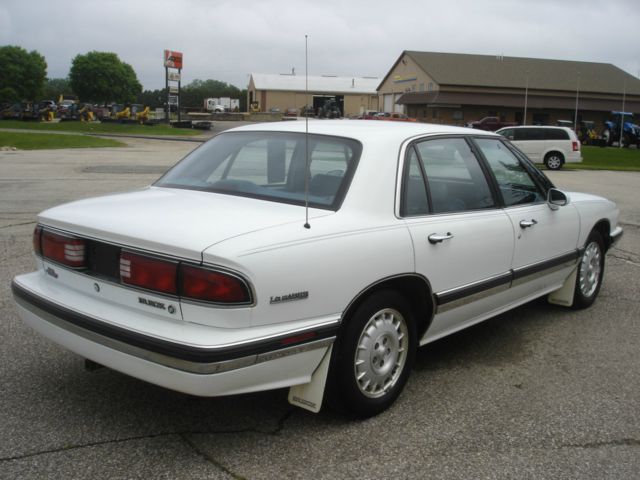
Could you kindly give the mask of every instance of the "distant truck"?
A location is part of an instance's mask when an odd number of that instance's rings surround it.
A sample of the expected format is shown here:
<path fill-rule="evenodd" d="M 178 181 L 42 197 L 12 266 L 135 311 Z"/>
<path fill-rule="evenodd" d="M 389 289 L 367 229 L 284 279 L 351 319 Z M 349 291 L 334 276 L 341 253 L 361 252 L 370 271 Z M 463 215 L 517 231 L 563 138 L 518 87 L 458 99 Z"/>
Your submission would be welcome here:
<path fill-rule="evenodd" d="M 491 116 L 485 117 L 480 120 L 468 123 L 467 126 L 471 128 L 483 130 L 488 131 L 495 131 L 499 129 L 504 127 L 517 126 L 518 124 L 514 122 L 502 122 L 498 117 Z"/>
<path fill-rule="evenodd" d="M 218 98 L 206 98 L 204 101 L 204 109 L 209 112 L 218 113 L 234 111 L 238 111 L 240 103 L 239 99 L 233 99 L 229 97 L 222 97 Z"/>

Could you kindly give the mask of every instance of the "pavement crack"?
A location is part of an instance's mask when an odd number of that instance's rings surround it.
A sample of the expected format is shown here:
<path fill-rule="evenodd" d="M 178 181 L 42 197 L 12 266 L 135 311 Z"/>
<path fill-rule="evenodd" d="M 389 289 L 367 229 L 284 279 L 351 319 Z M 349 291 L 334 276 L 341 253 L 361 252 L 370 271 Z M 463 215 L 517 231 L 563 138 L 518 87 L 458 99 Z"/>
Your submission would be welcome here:
<path fill-rule="evenodd" d="M 635 266 L 640 266 L 640 261 L 638 260 L 638 256 L 631 252 L 623 251 L 625 250 L 616 249 L 616 252 L 621 252 L 624 254 L 617 254 L 612 251 L 608 253 L 610 257 L 625 261 Z"/>
<path fill-rule="evenodd" d="M 4 229 L 17 226 L 28 225 L 38 223 L 35 221 L 29 221 L 31 222 L 18 223 L 1 226 L 0 225 L 0 230 L 3 229 Z"/>
<path fill-rule="evenodd" d="M 181 434 L 180 436 L 183 441 L 197 454 L 208 462 L 220 470 L 229 475 L 233 478 L 239 480 L 244 480 L 246 478 L 234 472 L 212 456 L 198 447 L 198 445 L 185 434 Z"/>
<path fill-rule="evenodd" d="M 65 445 L 60 447 L 43 450 L 5 457 L 0 457 L 0 463 L 2 463 L 56 453 L 112 444 L 124 443 L 126 442 L 172 436 L 177 436 L 190 443 L 192 442 L 186 438 L 189 435 L 215 435 L 251 433 L 265 435 L 278 435 L 284 428 L 286 422 L 292 415 L 295 409 L 291 408 L 277 421 L 275 428 L 265 430 L 253 427 L 250 428 L 221 430 L 194 430 L 163 432 L 152 434 L 126 437 L 118 439 L 114 439 L 77 444 Z"/>
<path fill-rule="evenodd" d="M 565 448 L 573 448 L 594 449 L 611 446 L 640 446 L 640 440 L 632 438 L 624 438 L 620 439 L 616 439 L 605 441 L 591 442 L 575 444 L 564 444 L 559 447 Z"/>

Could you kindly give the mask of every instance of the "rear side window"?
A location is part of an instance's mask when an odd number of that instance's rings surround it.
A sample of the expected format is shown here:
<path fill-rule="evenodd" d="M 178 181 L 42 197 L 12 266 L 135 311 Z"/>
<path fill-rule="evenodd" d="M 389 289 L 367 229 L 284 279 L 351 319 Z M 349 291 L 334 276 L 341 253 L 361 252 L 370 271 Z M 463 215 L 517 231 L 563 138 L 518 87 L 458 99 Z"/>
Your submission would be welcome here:
<path fill-rule="evenodd" d="M 515 130 L 515 136 L 514 140 L 518 141 L 544 140 L 544 134 L 543 129 L 539 128 L 520 128 Z"/>
<path fill-rule="evenodd" d="M 434 214 L 491 208 L 495 206 L 491 191 L 484 173 L 470 147 L 463 138 L 443 138 L 423 141 L 415 145 L 415 150 L 411 149 L 407 159 L 408 164 L 405 173 L 404 214 L 409 215 L 417 215 L 429 212 Z M 424 198 L 425 177 L 427 189 L 428 208 L 419 203 Z"/>
<path fill-rule="evenodd" d="M 545 129 L 544 134 L 545 132 L 545 139 L 548 140 L 569 140 L 569 135 L 567 131 L 562 129 L 559 129 L 553 128 L 551 129 Z"/>

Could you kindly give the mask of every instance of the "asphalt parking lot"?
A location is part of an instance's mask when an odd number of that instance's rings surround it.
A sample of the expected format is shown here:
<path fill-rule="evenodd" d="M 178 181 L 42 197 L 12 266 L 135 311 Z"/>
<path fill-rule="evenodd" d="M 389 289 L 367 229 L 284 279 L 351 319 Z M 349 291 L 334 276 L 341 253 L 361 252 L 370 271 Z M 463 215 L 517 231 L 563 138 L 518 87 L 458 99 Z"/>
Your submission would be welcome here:
<path fill-rule="evenodd" d="M 106 369 L 86 372 L 82 359 L 40 337 L 19 321 L 10 295 L 10 280 L 17 274 L 32 270 L 31 235 L 38 211 L 66 201 L 108 192 L 129 190 L 147 185 L 194 147 L 195 143 L 136 139 L 127 148 L 16 152 L 0 152 L 0 471 L 0 479 L 85 478 L 204 479 L 237 478 L 523 478 L 638 478 L 640 467 L 640 207 L 640 173 L 562 171 L 549 174 L 559 188 L 599 193 L 618 202 L 625 234 L 619 245 L 608 254 L 605 283 L 594 307 L 578 312 L 536 301 L 421 349 L 406 389 L 392 409 L 370 420 L 353 422 L 327 410 L 315 415 L 288 405 L 285 390 L 230 397 L 202 399 L 166 390 Z"/>

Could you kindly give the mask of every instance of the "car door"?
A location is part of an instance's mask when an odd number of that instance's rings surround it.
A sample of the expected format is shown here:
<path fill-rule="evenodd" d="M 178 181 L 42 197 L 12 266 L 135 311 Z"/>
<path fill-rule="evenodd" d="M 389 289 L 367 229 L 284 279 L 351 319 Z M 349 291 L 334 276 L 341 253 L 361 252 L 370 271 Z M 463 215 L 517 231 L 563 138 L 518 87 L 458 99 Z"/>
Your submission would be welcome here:
<path fill-rule="evenodd" d="M 477 321 L 497 306 L 499 293 L 509 288 L 511 278 L 510 269 L 514 245 L 514 234 L 511 220 L 500 207 L 492 191 L 486 175 L 465 137 L 449 137 L 416 141 L 408 148 L 405 160 L 400 214 L 406 223 L 413 241 L 416 271 L 429 281 L 434 295 L 436 316 L 422 343 L 438 338 Z"/>
<path fill-rule="evenodd" d="M 534 127 L 515 128 L 515 142 L 514 142 L 521 151 L 526 154 L 529 159 L 534 162 L 542 163 L 543 154 L 545 147 L 544 134 L 543 129 Z"/>
<path fill-rule="evenodd" d="M 514 280 L 512 291 L 514 299 L 529 295 L 535 296 L 562 283 L 576 263 L 578 256 L 577 245 L 580 226 L 578 212 L 571 204 L 553 209 L 547 203 L 544 187 L 532 174 L 531 168 L 521 159 L 500 139 L 490 138 L 476 138 L 475 142 L 485 159 L 495 179 L 504 203 L 504 211 L 511 221 L 515 235 L 514 242 L 515 247 L 512 265 Z"/>

